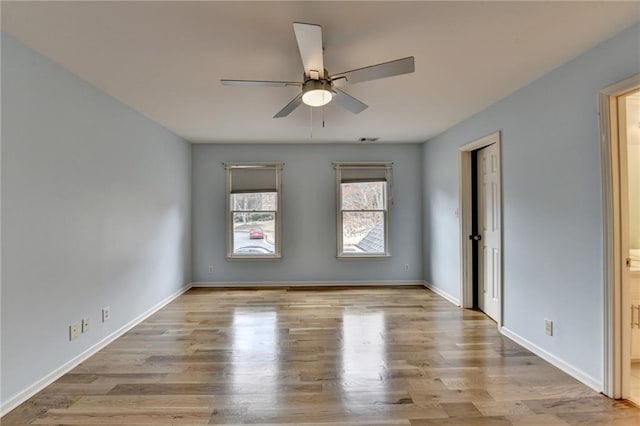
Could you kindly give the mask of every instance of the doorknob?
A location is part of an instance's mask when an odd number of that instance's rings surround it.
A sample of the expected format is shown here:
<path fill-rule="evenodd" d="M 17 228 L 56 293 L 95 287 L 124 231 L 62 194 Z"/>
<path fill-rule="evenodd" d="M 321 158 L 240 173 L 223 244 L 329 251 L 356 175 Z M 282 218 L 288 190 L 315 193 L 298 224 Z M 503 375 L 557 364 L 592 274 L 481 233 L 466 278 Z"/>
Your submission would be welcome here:
<path fill-rule="evenodd" d="M 483 238 L 482 237 L 481 235 L 471 235 L 470 234 L 469 239 L 475 241 L 479 241 Z"/>

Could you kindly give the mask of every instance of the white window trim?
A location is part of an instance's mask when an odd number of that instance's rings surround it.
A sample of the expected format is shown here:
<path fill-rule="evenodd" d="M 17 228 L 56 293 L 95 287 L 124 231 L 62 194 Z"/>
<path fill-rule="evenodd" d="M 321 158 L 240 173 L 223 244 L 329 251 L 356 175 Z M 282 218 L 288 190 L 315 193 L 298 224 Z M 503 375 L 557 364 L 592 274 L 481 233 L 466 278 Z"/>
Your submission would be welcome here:
<path fill-rule="evenodd" d="M 336 172 L 336 258 L 343 260 L 364 260 L 387 259 L 391 258 L 390 241 L 389 234 L 391 211 L 391 207 L 393 203 L 393 173 L 392 175 L 393 162 L 334 162 L 333 165 Z M 384 215 L 384 224 L 385 252 L 372 254 L 354 253 L 346 253 L 342 251 L 343 247 L 343 226 L 342 215 L 343 211 L 341 207 L 342 197 L 342 170 L 348 168 L 356 168 L 359 167 L 367 168 L 376 167 L 385 168 L 387 186 L 386 191 L 387 198 L 386 211 Z"/>
<path fill-rule="evenodd" d="M 227 250 L 226 255 L 226 259 L 232 261 L 278 261 L 282 259 L 282 169 L 285 163 L 279 162 L 275 163 L 259 162 L 225 162 L 224 164 L 226 175 L 226 232 L 227 240 L 226 244 Z M 233 254 L 233 216 L 231 212 L 231 191 L 232 187 L 231 170 L 235 168 L 274 168 L 276 173 L 277 210 L 275 213 L 275 229 L 276 241 L 274 254 L 265 255 L 247 254 Z"/>

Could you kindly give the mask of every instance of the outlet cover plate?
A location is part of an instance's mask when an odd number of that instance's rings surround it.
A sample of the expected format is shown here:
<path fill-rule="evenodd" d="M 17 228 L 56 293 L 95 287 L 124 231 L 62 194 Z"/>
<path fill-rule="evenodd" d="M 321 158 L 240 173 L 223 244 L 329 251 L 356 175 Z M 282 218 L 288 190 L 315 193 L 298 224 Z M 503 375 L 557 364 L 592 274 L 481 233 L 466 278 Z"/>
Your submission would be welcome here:
<path fill-rule="evenodd" d="M 72 341 L 78 338 L 80 333 L 80 324 L 78 323 L 74 323 L 69 326 L 69 340 Z"/>
<path fill-rule="evenodd" d="M 82 324 L 81 329 L 82 333 L 85 333 L 89 331 L 90 327 L 90 322 L 88 318 L 84 318 L 83 320 L 82 318 Z"/>

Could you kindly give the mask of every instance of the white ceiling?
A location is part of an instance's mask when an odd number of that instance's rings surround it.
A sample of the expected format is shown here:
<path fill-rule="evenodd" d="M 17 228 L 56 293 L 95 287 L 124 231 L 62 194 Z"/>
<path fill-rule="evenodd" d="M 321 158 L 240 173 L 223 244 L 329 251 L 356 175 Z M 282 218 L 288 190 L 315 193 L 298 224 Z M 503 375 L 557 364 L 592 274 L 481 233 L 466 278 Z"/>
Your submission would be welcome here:
<path fill-rule="evenodd" d="M 321 127 L 321 112 L 314 110 L 313 142 L 354 142 L 360 137 L 379 137 L 381 142 L 421 142 L 449 128 L 639 20 L 640 2 L 329 2 L 2 2 L 2 29 L 84 79 L 191 142 L 297 142 L 310 140 L 310 109 L 303 105 L 286 118 L 271 118 L 297 94 L 297 88 L 222 87 L 220 78 L 300 81 L 302 67 L 291 23 L 297 21 L 323 25 L 325 65 L 330 74 L 413 55 L 416 63 L 416 73 L 346 86 L 342 88 L 370 106 L 357 116 L 331 103 L 324 111 L 326 128 Z"/>

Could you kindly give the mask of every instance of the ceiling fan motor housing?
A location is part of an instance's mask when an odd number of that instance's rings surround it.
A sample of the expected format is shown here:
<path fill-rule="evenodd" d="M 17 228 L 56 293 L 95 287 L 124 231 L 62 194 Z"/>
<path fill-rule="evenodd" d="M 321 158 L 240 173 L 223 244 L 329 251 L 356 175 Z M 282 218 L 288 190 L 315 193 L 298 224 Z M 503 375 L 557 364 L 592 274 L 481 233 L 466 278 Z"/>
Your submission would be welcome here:
<path fill-rule="evenodd" d="M 324 90 L 331 91 L 332 85 L 330 81 L 324 79 L 318 80 L 309 79 L 304 82 L 302 87 L 303 93 L 313 90 Z"/>

